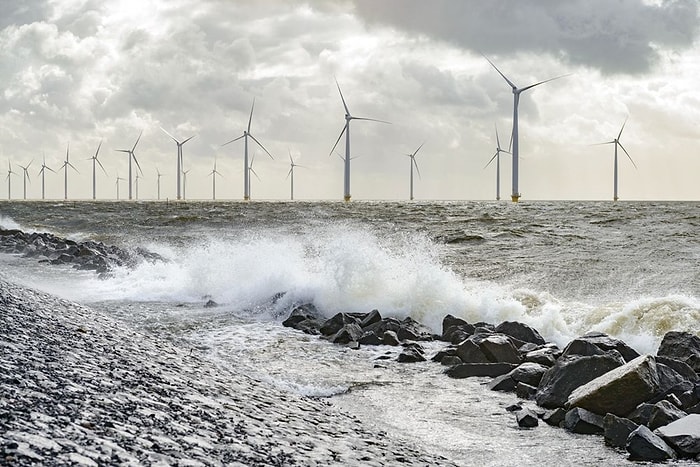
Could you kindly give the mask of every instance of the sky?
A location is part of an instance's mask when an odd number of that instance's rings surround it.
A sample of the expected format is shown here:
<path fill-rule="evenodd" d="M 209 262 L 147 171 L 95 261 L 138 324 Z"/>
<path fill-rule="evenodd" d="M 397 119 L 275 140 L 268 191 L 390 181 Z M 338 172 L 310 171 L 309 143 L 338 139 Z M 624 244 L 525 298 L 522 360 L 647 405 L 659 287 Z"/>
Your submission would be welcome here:
<path fill-rule="evenodd" d="M 161 172 L 161 198 L 175 198 L 177 146 L 160 128 L 180 139 L 196 136 L 183 147 L 187 199 L 212 199 L 212 168 L 217 163 L 216 199 L 243 199 L 243 141 L 221 145 L 243 134 L 255 98 L 251 132 L 273 156 L 273 160 L 251 141 L 250 157 L 255 153 L 252 199 L 289 199 L 290 153 L 295 161 L 295 199 L 342 199 L 344 139 L 330 152 L 346 121 L 336 79 L 352 115 L 392 122 L 352 121 L 351 126 L 351 193 L 354 200 L 408 199 L 410 154 L 423 144 L 416 157 L 420 173 L 413 185 L 418 200 L 488 200 L 496 197 L 496 164 L 484 168 L 496 150 L 495 126 L 505 149 L 511 136 L 513 97 L 510 87 L 484 57 L 488 57 L 512 82 L 521 87 L 566 74 L 520 95 L 520 200 L 612 200 L 614 146 L 610 144 L 626 121 L 620 140 L 636 165 L 619 151 L 619 195 L 622 200 L 700 200 L 700 144 L 700 3 L 695 0 L 430 0 L 264 0 L 254 1 L 194 0 L 29 0 L 0 3 L 0 197 L 6 198 L 8 161 L 16 175 L 10 175 L 12 198 L 22 198 L 22 168 L 30 162 L 27 198 L 41 198 L 39 171 L 45 154 L 46 165 L 58 172 L 70 144 L 69 199 L 92 197 L 92 158 L 102 140 L 98 156 L 107 173 L 97 170 L 97 198 L 115 199 L 117 177 L 127 178 L 127 155 L 114 150 L 131 148 L 142 131 L 135 154 L 144 175 L 139 181 L 139 198 L 151 199 L 157 196 L 157 171 Z M 63 199 L 63 173 L 46 173 L 46 197 Z M 501 197 L 508 200 L 511 189 L 511 156 L 501 154 Z M 126 197 L 127 182 L 120 181 L 120 197 Z"/>

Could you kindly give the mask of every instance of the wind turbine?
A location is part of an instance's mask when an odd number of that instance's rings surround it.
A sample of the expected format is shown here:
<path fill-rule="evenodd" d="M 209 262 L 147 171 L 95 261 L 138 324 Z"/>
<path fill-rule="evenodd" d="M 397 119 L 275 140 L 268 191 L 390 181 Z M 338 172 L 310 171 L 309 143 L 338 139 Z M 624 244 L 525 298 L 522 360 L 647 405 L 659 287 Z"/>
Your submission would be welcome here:
<path fill-rule="evenodd" d="M 8 161 L 8 171 L 6 179 L 8 182 L 8 200 L 11 200 L 11 176 L 12 174 L 16 175 L 18 174 L 11 170 L 11 164 L 9 160 Z"/>
<path fill-rule="evenodd" d="M 291 154 L 291 150 L 289 150 L 289 157 L 291 162 L 290 166 L 290 170 L 288 173 L 286 178 L 287 178 L 291 177 L 290 182 L 291 182 L 290 197 L 291 200 L 294 200 L 294 168 L 296 167 L 300 167 L 304 168 L 304 166 L 299 165 L 295 163 L 293 159 Z"/>
<path fill-rule="evenodd" d="M 182 171 L 183 180 L 182 181 L 182 199 L 185 200 L 186 200 L 186 179 L 187 173 L 192 169 L 189 169 L 185 171 Z"/>
<path fill-rule="evenodd" d="M 139 183 L 139 179 L 143 177 L 140 177 L 138 172 L 136 173 L 135 182 L 135 199 L 138 200 L 139 198 L 138 189 Z"/>
<path fill-rule="evenodd" d="M 26 189 L 27 181 L 30 181 L 30 179 L 28 171 L 29 166 L 32 164 L 33 160 L 26 166 L 22 166 L 18 164 L 23 170 L 23 199 L 26 200 Z"/>
<path fill-rule="evenodd" d="M 414 165 L 420 179 L 420 172 L 417 163 L 415 159 L 416 155 L 420 150 L 424 144 L 423 142 L 412 154 L 404 154 L 410 158 L 410 200 L 414 200 L 414 195 L 413 184 L 414 180 L 413 171 Z"/>
<path fill-rule="evenodd" d="M 254 109 L 255 99 L 253 99 L 247 130 L 244 130 L 242 135 L 234 139 L 223 144 L 222 147 L 243 138 L 244 140 L 244 200 L 250 200 L 250 195 L 249 166 L 248 159 L 248 137 L 252 138 L 255 143 L 259 146 L 274 160 L 274 158 L 270 153 L 251 133 L 251 127 L 253 111 Z"/>
<path fill-rule="evenodd" d="M 253 156 L 252 156 L 248 170 L 255 175 L 255 176 L 260 182 L 261 180 L 260 178 L 253 168 L 253 165 L 257 152 L 254 152 Z M 250 187 L 251 187 L 250 177 L 248 177 L 248 185 L 247 187 L 249 195 L 251 191 Z"/>
<path fill-rule="evenodd" d="M 125 179 L 121 177 L 120 178 L 117 171 L 116 184 L 116 190 L 117 200 L 119 200 L 120 199 L 119 194 L 119 183 L 120 181 L 124 181 Z"/>
<path fill-rule="evenodd" d="M 496 125 L 494 124 L 496 136 L 497 143 L 496 152 L 486 165 L 484 169 L 488 167 L 492 163 L 495 158 L 496 161 L 496 200 L 500 200 L 500 153 L 512 154 L 508 151 L 502 149 L 500 145 L 500 141 Z"/>
<path fill-rule="evenodd" d="M 42 177 L 42 200 L 46 199 L 45 198 L 45 170 L 47 169 L 52 172 L 56 173 L 56 172 L 45 164 L 45 153 L 43 156 L 43 161 L 40 172 L 39 173 Z"/>
<path fill-rule="evenodd" d="M 599 143 L 600 145 L 605 144 L 615 144 L 614 159 L 614 193 L 613 200 L 616 201 L 619 199 L 618 196 L 618 146 L 622 149 L 632 163 L 636 170 L 638 168 L 627 151 L 624 147 L 619 140 L 624 129 L 627 119 L 626 118 L 617 137 L 612 140 L 607 142 Z"/>
<path fill-rule="evenodd" d="M 157 175 L 157 199 L 160 200 L 160 178 L 161 178 L 163 174 L 162 175 L 156 167 Z"/>
<path fill-rule="evenodd" d="M 336 82 L 345 111 L 345 117 L 346 122 L 329 154 L 331 155 L 345 132 L 346 137 L 345 145 L 344 172 L 344 201 L 349 202 L 351 197 L 350 192 L 350 124 L 351 120 L 361 120 L 372 121 L 389 124 L 390 122 L 370 118 L 356 117 L 351 115 L 337 80 Z"/>
<path fill-rule="evenodd" d="M 184 164 L 182 146 L 197 135 L 194 135 L 182 141 L 180 141 L 173 136 L 161 127 L 161 130 L 172 139 L 176 142 L 177 148 L 177 175 L 176 179 L 177 181 L 176 194 L 177 200 L 181 199 L 181 177 L 183 162 Z"/>
<path fill-rule="evenodd" d="M 211 173 L 208 175 L 212 176 L 212 200 L 216 200 L 216 182 L 215 184 L 216 179 L 216 175 L 223 176 L 217 171 L 216 164 L 216 159 L 215 157 L 213 169 Z"/>
<path fill-rule="evenodd" d="M 141 131 L 132 149 L 117 149 L 116 152 L 123 152 L 128 153 L 128 178 L 129 200 L 133 199 L 132 198 L 132 158 L 136 164 L 139 172 L 143 173 L 137 160 L 134 153 L 136 147 L 142 135 L 143 131 Z"/>
<path fill-rule="evenodd" d="M 101 147 L 102 141 L 101 140 L 96 151 L 95 155 L 88 160 L 92 160 L 92 192 L 93 194 L 92 199 L 95 200 L 96 198 L 96 164 L 98 164 L 107 176 L 107 172 L 101 163 L 98 158 L 98 154 Z"/>
<path fill-rule="evenodd" d="M 69 162 L 69 142 L 68 144 L 66 154 L 66 159 L 61 167 L 64 171 L 64 200 L 68 200 L 68 177 L 67 175 L 68 171 L 68 167 L 70 167 L 78 173 L 79 173 L 77 169 Z"/>
<path fill-rule="evenodd" d="M 513 112 L 512 145 L 512 191 L 511 198 L 513 202 L 517 202 L 521 196 L 518 185 L 519 142 L 518 133 L 518 106 L 521 93 L 539 85 L 561 78 L 568 75 L 559 76 L 542 81 L 520 88 L 519 88 L 510 80 L 484 55 L 484 57 L 500 75 L 501 75 L 511 88 L 514 98 Z"/>

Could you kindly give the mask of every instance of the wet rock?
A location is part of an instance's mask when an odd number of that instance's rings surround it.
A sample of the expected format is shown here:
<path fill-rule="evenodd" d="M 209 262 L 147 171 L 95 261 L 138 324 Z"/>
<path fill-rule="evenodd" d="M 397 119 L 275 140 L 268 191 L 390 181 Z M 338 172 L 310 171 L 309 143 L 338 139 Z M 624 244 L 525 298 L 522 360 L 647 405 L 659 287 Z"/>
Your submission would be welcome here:
<path fill-rule="evenodd" d="M 537 387 L 548 368 L 542 365 L 535 363 L 530 363 L 526 362 L 521 364 L 509 373 L 513 380 L 517 382 L 521 382 L 531 386 Z"/>
<path fill-rule="evenodd" d="M 545 408 L 563 407 L 572 392 L 577 388 L 591 381 L 601 375 L 625 363 L 619 354 L 607 353 L 602 355 L 584 356 L 572 356 L 568 358 L 560 358 L 554 366 L 547 370 L 541 380 L 535 397 L 537 404 Z"/>
<path fill-rule="evenodd" d="M 659 428 L 655 431 L 662 439 L 676 450 L 681 455 L 685 457 L 693 457 L 700 454 L 700 414 L 691 414 L 668 424 L 668 425 Z"/>
<path fill-rule="evenodd" d="M 691 367 L 696 373 L 700 373 L 700 337 L 694 335 L 688 332 L 671 331 L 665 334 L 657 352 L 658 355 L 675 359 L 685 363 Z"/>
<path fill-rule="evenodd" d="M 521 359 L 517 349 L 506 335 L 500 334 L 492 334 L 485 336 L 475 336 L 471 338 L 477 343 L 480 349 L 490 362 L 499 363 L 510 363 L 519 364 Z"/>
<path fill-rule="evenodd" d="M 640 425 L 648 425 L 654 405 L 649 403 L 641 403 L 625 417 L 631 420 Z"/>
<path fill-rule="evenodd" d="M 445 370 L 445 374 L 453 378 L 462 378 L 483 376 L 494 377 L 506 374 L 518 365 L 505 363 L 464 363 L 453 366 Z"/>
<path fill-rule="evenodd" d="M 555 409 L 547 410 L 544 412 L 542 419 L 549 425 L 557 427 L 561 426 L 565 418 L 567 411 L 560 407 Z"/>
<path fill-rule="evenodd" d="M 321 315 L 314 305 L 309 303 L 296 306 L 291 312 L 288 318 L 282 322 L 283 326 L 293 328 L 309 334 L 320 334 L 319 330 L 322 323 L 321 319 Z"/>
<path fill-rule="evenodd" d="M 610 446 L 624 449 L 630 434 L 640 425 L 626 418 L 619 417 L 613 414 L 607 413 L 603 420 L 603 433 L 606 444 Z"/>
<path fill-rule="evenodd" d="M 537 391 L 537 387 L 529 385 L 525 383 L 521 382 L 517 382 L 515 390 L 516 395 L 521 398 L 528 400 L 533 399 Z"/>
<path fill-rule="evenodd" d="M 512 392 L 516 390 L 517 383 L 509 374 L 505 374 L 497 377 L 492 380 L 488 385 L 489 389 L 496 391 L 505 392 Z"/>
<path fill-rule="evenodd" d="M 437 352 L 431 359 L 431 361 L 437 362 L 441 363 L 444 358 L 447 357 L 456 357 L 456 349 L 451 347 L 444 349 Z"/>
<path fill-rule="evenodd" d="M 383 340 L 374 332 L 364 332 L 359 341 L 360 344 L 365 345 L 383 345 Z"/>
<path fill-rule="evenodd" d="M 365 315 L 361 320 L 359 324 L 362 329 L 366 328 L 371 325 L 380 322 L 382 318 L 378 310 L 374 309 Z"/>
<path fill-rule="evenodd" d="M 651 410 L 649 421 L 647 425 L 652 431 L 660 427 L 667 425 L 672 422 L 681 419 L 688 415 L 668 401 L 663 400 L 656 403 Z"/>
<path fill-rule="evenodd" d="M 603 417 L 590 411 L 578 407 L 567 411 L 563 423 L 563 427 L 572 432 L 582 434 L 594 434 L 603 433 L 604 429 L 604 424 Z"/>
<path fill-rule="evenodd" d="M 521 341 L 540 345 L 545 344 L 545 341 L 537 330 L 523 323 L 518 322 L 504 321 L 495 328 L 495 331 L 515 338 Z"/>
<path fill-rule="evenodd" d="M 456 355 L 465 363 L 488 363 L 491 362 L 481 349 L 480 346 L 471 339 L 467 339 L 458 345 L 456 351 Z"/>
<path fill-rule="evenodd" d="M 533 428 L 538 426 L 538 418 L 536 414 L 529 409 L 523 409 L 514 412 L 516 417 L 517 422 L 519 427 L 524 428 Z"/>
<path fill-rule="evenodd" d="M 355 324 L 359 329 L 359 320 L 349 314 L 345 313 L 338 313 L 332 317 L 324 322 L 319 329 L 320 333 L 325 336 L 332 336 L 336 334 L 345 326 L 351 324 Z M 358 338 L 362 336 L 360 335 Z"/>
<path fill-rule="evenodd" d="M 400 322 L 400 327 L 397 333 L 399 340 L 403 341 L 407 340 L 414 341 L 429 341 L 433 340 L 433 335 L 429 328 L 419 323 L 410 317 L 407 317 Z"/>
<path fill-rule="evenodd" d="M 347 344 L 354 341 L 359 341 L 363 334 L 362 328 L 355 322 L 353 322 L 345 325 L 329 338 L 330 341 L 337 344 Z"/>
<path fill-rule="evenodd" d="M 210 299 L 204 304 L 204 308 L 213 308 L 218 307 L 218 303 L 211 299 Z"/>
<path fill-rule="evenodd" d="M 548 367 L 552 367 L 563 352 L 554 345 L 548 345 L 541 348 L 527 352 L 523 357 L 524 362 L 536 363 Z"/>
<path fill-rule="evenodd" d="M 658 391 L 659 383 L 654 356 L 646 355 L 637 358 L 621 366 L 609 371 L 574 390 L 570 395 L 567 401 L 568 407 L 580 407 L 599 414 L 612 413 L 619 416 L 624 416 L 634 409 L 639 403 L 649 400 Z"/>
<path fill-rule="evenodd" d="M 396 346 L 400 345 L 400 341 L 395 331 L 388 330 L 383 333 L 382 341 L 383 345 Z"/>
<path fill-rule="evenodd" d="M 676 458 L 675 452 L 660 437 L 656 435 L 644 425 L 641 425 L 631 433 L 627 441 L 626 446 L 630 460 L 649 461 L 663 461 Z"/>
<path fill-rule="evenodd" d="M 423 351 L 419 347 L 411 346 L 404 349 L 399 355 L 397 361 L 403 363 L 413 363 L 426 361 Z"/>

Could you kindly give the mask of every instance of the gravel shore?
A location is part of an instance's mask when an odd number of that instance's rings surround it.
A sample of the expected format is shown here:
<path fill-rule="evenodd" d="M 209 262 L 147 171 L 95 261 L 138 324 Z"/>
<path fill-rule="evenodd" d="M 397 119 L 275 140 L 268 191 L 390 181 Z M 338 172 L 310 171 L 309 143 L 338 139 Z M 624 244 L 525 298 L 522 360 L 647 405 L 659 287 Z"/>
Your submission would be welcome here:
<path fill-rule="evenodd" d="M 453 465 L 448 460 L 414 449 L 405 442 L 365 428 L 360 420 L 342 413 L 324 401 L 287 393 L 228 368 L 220 368 L 188 348 L 181 348 L 162 337 L 131 329 L 125 324 L 97 311 L 0 280 L 0 464 L 5 465 L 243 465 L 247 466 L 290 465 Z"/>

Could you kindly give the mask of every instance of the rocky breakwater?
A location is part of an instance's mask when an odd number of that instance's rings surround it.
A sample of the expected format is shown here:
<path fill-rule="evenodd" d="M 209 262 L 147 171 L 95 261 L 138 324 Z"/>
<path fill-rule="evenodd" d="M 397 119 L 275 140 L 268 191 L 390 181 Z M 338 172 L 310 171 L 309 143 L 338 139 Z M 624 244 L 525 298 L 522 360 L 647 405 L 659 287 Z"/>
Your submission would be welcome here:
<path fill-rule="evenodd" d="M 562 349 L 542 338 L 539 332 L 526 324 L 508 321 L 495 325 L 488 323 L 471 323 L 450 315 L 444 317 L 441 335 L 432 334 L 429 329 L 411 319 L 382 318 L 377 309 L 367 313 L 340 313 L 326 320 L 311 303 L 295 308 L 283 324 L 310 334 L 317 334 L 333 342 L 357 348 L 362 345 L 399 345 L 404 347 L 398 359 L 403 362 L 422 361 L 429 358 L 446 366 L 445 375 L 455 378 L 490 377 L 489 386 L 494 391 L 513 392 L 521 400 L 508 409 L 514 413 L 516 423 L 522 428 L 535 428 L 540 419 L 551 425 L 561 427 L 575 433 L 601 435 L 609 446 L 626 450 L 630 459 L 656 461 L 678 458 L 700 459 L 700 337 L 686 332 L 668 332 L 655 355 L 640 355 L 623 341 L 602 333 L 592 332 L 571 341 Z M 426 356 L 420 341 L 439 340 L 446 342 L 446 346 L 431 357 Z"/>
<path fill-rule="evenodd" d="M 92 270 L 100 274 L 107 274 L 111 268 L 122 266 L 133 266 L 144 260 L 153 261 L 164 260 L 161 256 L 140 248 L 130 251 L 114 246 L 108 246 L 101 242 L 89 241 L 79 242 L 54 235 L 50 233 L 28 233 L 15 229 L 0 229 L 0 252 L 20 255 L 30 258 L 36 258 L 41 262 L 57 265 L 72 265 L 75 269 Z"/>
<path fill-rule="evenodd" d="M 156 334 L 145 334 L 97 311 L 0 281 L 0 465 L 24 466 L 35 465 L 172 465 L 211 466 L 234 465 L 248 466 L 395 465 L 452 465 L 447 459 L 427 453 L 364 427 L 360 420 L 340 412 L 324 401 L 285 392 L 246 376 L 235 364 L 221 368 L 186 346 Z"/>

